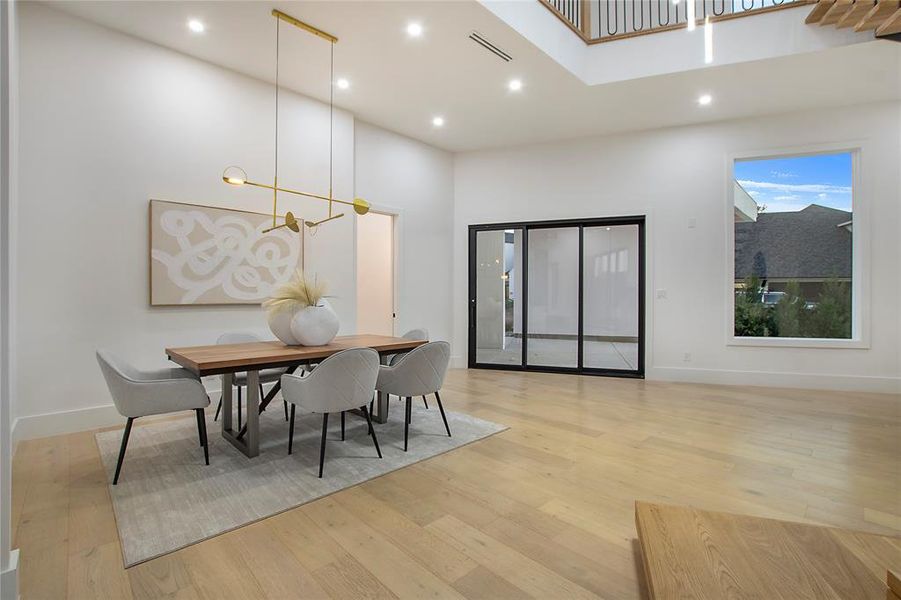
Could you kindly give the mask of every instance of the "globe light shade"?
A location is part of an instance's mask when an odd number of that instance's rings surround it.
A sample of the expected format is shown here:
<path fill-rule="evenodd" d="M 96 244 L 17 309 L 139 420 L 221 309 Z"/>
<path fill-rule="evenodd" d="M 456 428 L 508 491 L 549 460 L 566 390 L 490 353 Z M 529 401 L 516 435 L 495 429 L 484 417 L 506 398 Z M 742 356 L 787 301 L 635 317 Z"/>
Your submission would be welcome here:
<path fill-rule="evenodd" d="M 223 172 L 222 177 L 225 182 L 232 185 L 242 185 L 246 183 L 247 179 L 247 175 L 245 171 L 239 167 L 235 166 L 229 166 Z"/>
<path fill-rule="evenodd" d="M 353 202 L 353 207 L 355 212 L 360 215 L 364 215 L 368 213 L 370 209 L 370 204 L 365 200 L 361 198 L 355 198 Z"/>

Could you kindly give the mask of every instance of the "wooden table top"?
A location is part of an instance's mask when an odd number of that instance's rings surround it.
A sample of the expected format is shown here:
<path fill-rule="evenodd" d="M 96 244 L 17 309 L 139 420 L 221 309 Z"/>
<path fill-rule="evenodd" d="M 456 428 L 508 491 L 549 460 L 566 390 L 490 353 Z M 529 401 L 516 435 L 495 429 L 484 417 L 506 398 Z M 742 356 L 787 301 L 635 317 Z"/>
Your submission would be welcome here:
<path fill-rule="evenodd" d="M 369 347 L 382 354 L 387 354 L 412 350 L 428 341 L 368 334 L 346 336 L 338 336 L 330 344 L 323 346 L 288 346 L 279 341 L 267 341 L 232 344 L 221 344 L 165 349 L 169 359 L 202 376 L 234 372 L 239 371 L 288 366 L 325 358 L 342 350 L 358 347 Z"/>
<path fill-rule="evenodd" d="M 699 510 L 694 508 L 636 502 L 636 523 L 650 596 L 657 599 L 682 598 L 710 599 L 747 598 L 799 600 L 806 599 L 886 599 L 889 588 L 885 583 L 888 568 L 897 570 L 901 564 L 901 538 L 855 532 L 839 529 L 740 515 Z"/>

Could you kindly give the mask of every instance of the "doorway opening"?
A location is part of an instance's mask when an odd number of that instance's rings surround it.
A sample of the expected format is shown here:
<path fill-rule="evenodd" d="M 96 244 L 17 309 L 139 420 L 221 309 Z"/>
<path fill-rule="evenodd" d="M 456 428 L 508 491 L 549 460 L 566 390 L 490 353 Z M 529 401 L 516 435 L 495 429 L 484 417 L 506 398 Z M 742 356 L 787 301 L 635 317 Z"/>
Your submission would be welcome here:
<path fill-rule="evenodd" d="M 357 332 L 393 336 L 395 316 L 395 215 L 370 211 L 365 218 L 357 219 L 356 232 Z"/>
<path fill-rule="evenodd" d="M 566 372 L 635 377 L 644 377 L 645 220 L 643 216 L 594 219 L 471 225 L 469 232 L 469 368 L 484 368 Z"/>

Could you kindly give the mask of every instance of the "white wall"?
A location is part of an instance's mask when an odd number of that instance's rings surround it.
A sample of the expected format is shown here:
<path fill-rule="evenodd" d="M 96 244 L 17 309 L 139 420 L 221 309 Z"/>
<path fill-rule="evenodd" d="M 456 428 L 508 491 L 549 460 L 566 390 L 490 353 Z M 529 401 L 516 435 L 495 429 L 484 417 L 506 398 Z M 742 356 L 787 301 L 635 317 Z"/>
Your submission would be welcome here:
<path fill-rule="evenodd" d="M 451 228 L 453 217 L 453 156 L 448 153 L 395 133 L 358 121 L 355 128 L 355 182 L 357 195 L 372 200 L 376 209 L 398 215 L 397 224 L 398 264 L 397 316 L 395 331 L 399 334 L 414 328 L 426 327 L 432 340 L 451 340 L 451 272 L 449 267 L 453 259 Z M 451 350 L 455 356 L 464 352 L 462 346 L 454 345 Z"/>
<path fill-rule="evenodd" d="M 499 150 L 457 154 L 455 178 L 454 283 L 455 347 L 464 348 L 467 332 L 467 225 L 480 223 L 646 214 L 648 238 L 647 335 L 648 377 L 662 379 L 899 391 L 899 226 L 899 132 L 901 111 L 896 103 L 827 110 Z M 845 143 L 862 146 L 859 205 L 868 204 L 872 224 L 869 237 L 855 227 L 856 243 L 871 245 L 871 287 L 867 298 L 871 327 L 868 349 L 826 349 L 735 347 L 726 345 L 727 269 L 726 227 L 733 221 L 727 169 L 727 154 L 784 149 L 820 143 Z M 667 290 L 667 299 L 655 300 L 656 289 Z"/>
<path fill-rule="evenodd" d="M 254 306 L 153 308 L 148 305 L 147 200 L 155 198 L 254 210 L 270 211 L 271 195 L 265 191 L 224 185 L 219 176 L 226 165 L 241 165 L 253 179 L 269 180 L 273 167 L 273 86 L 31 3 L 21 9 L 20 213 L 17 228 L 28 233 L 18 243 L 19 357 L 19 436 L 26 437 L 95 426 L 117 419 L 93 355 L 97 347 L 110 347 L 143 367 L 165 364 L 164 347 L 210 343 L 224 330 L 253 331 L 268 335 L 262 310 Z M 447 234 L 429 235 L 450 218 L 452 159 L 443 153 L 363 125 L 362 158 L 386 156 L 388 171 L 377 177 L 364 171 L 359 191 L 354 186 L 354 117 L 347 112 L 335 110 L 335 195 L 340 198 L 364 196 L 376 205 L 397 204 L 404 209 L 405 230 L 415 245 L 445 247 L 438 260 L 450 260 L 450 241 Z M 287 186 L 326 194 L 328 187 L 328 106 L 284 91 L 280 101 L 279 183 Z M 306 269 L 328 282 L 343 334 L 356 332 L 355 217 L 348 211 L 348 216 L 321 227 L 316 237 L 306 236 Z M 320 201 L 283 198 L 279 206 L 311 220 L 325 216 L 326 206 Z M 418 323 L 436 303 L 421 294 L 407 296 L 407 316 Z M 429 294 L 446 296 L 450 278 L 445 274 L 425 283 Z M 448 336 L 450 308 L 446 306 L 434 329 Z M 396 176 L 401 166 L 411 176 L 405 181 Z M 409 272 L 418 273 L 421 265 L 414 258 Z M 432 209 L 442 203 L 444 214 Z"/>

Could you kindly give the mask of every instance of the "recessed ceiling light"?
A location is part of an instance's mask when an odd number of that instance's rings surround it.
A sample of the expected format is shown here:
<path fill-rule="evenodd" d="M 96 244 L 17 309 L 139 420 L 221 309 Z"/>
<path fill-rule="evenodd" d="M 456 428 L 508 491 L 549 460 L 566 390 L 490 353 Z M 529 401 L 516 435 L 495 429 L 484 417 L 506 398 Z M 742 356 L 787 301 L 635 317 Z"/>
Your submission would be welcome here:
<path fill-rule="evenodd" d="M 521 90 L 523 85 L 521 79 L 511 79 L 508 83 L 508 90 L 516 92 Z"/>
<path fill-rule="evenodd" d="M 412 22 L 407 24 L 406 30 L 407 34 L 411 37 L 417 38 L 421 36 L 423 32 L 423 29 L 421 24 L 414 22 Z"/>
<path fill-rule="evenodd" d="M 345 78 L 340 78 L 336 80 L 336 86 L 340 89 L 345 90 L 349 88 L 350 84 L 349 80 Z"/>
<path fill-rule="evenodd" d="M 188 21 L 187 25 L 190 30 L 195 33 L 203 33 L 205 30 L 205 25 L 200 21 L 196 19 L 192 19 Z"/>
<path fill-rule="evenodd" d="M 704 106 L 710 105 L 712 102 L 712 96 L 709 94 L 704 94 L 700 96 L 699 97 L 697 101 L 699 105 Z"/>
<path fill-rule="evenodd" d="M 432 122 L 433 126 L 438 127 L 442 127 L 445 123 L 445 121 L 443 117 L 439 116 L 435 116 L 434 118 L 433 116 Z"/>

